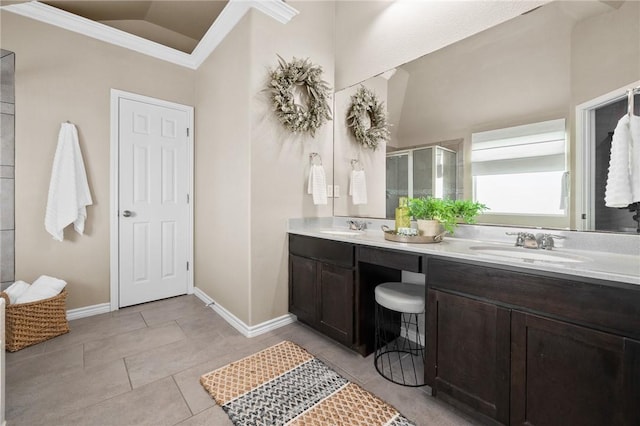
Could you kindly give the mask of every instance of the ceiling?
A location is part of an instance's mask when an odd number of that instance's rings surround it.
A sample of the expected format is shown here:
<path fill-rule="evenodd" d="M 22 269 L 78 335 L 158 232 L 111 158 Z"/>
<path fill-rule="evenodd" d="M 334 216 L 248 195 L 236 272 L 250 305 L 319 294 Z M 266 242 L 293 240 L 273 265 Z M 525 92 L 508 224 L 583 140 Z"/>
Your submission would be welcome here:
<path fill-rule="evenodd" d="M 65 11 L 169 47 L 187 53 L 191 53 L 220 14 L 227 4 L 229 0 L 162 0 L 158 1 L 86 0 L 79 1 L 53 0 L 40 2 Z M 15 2 L 3 1 L 2 4 L 19 3 Z"/>
<path fill-rule="evenodd" d="M 42 2 L 49 5 L 86 18 L 170 47 L 190 54 L 227 4 L 227 0 L 192 1 L 187 0 L 171 1 L 62 1 L 55 0 Z"/>
<path fill-rule="evenodd" d="M 17 0 L 0 0 L 0 9 L 55 26 L 159 59 L 192 69 L 197 69 L 215 49 L 249 10 L 256 10 L 282 24 L 288 23 L 299 12 L 282 0 L 157 0 L 151 1 L 123 0 L 45 0 L 41 1 Z"/>

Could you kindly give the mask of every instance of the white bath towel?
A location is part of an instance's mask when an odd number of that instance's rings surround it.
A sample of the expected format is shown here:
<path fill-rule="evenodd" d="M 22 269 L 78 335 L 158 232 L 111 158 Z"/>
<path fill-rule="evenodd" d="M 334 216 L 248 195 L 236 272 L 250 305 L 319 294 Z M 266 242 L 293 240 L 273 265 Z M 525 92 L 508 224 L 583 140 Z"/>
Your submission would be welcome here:
<path fill-rule="evenodd" d="M 63 290 L 66 285 L 66 281 L 44 275 L 42 275 L 28 287 L 28 288 L 21 296 L 17 298 L 16 303 L 27 303 L 50 298 L 56 296 Z"/>
<path fill-rule="evenodd" d="M 632 202 L 640 202 L 640 117 L 635 115 L 630 117 L 630 124 L 629 122 L 632 146 L 630 152 L 630 169 L 631 171 L 630 176 L 632 192 Z"/>
<path fill-rule="evenodd" d="M 325 172 L 323 166 L 318 164 L 313 164 L 315 165 L 311 165 L 308 182 L 308 193 L 312 195 L 313 199 L 314 205 L 327 205 L 327 188 Z"/>
<path fill-rule="evenodd" d="M 53 163 L 45 219 L 45 228 L 58 242 L 64 239 L 63 229 L 73 222 L 75 231 L 83 235 L 86 216 L 86 206 L 91 205 L 92 200 L 87 180 L 86 173 L 79 145 L 76 126 L 70 123 L 62 123 L 58 139 L 58 143 Z"/>
<path fill-rule="evenodd" d="M 623 208 L 634 202 L 640 201 L 640 117 L 625 115 L 619 121 L 615 129 L 612 140 L 608 175 L 605 193 L 605 205 L 608 207 Z"/>
<path fill-rule="evenodd" d="M 30 284 L 20 280 L 15 282 L 3 291 L 9 296 L 10 304 L 14 304 L 23 293 L 27 291 L 30 286 Z"/>
<path fill-rule="evenodd" d="M 366 179 L 364 170 L 352 170 L 350 177 L 349 195 L 352 196 L 352 201 L 354 205 L 362 205 L 367 204 L 367 196 Z"/>

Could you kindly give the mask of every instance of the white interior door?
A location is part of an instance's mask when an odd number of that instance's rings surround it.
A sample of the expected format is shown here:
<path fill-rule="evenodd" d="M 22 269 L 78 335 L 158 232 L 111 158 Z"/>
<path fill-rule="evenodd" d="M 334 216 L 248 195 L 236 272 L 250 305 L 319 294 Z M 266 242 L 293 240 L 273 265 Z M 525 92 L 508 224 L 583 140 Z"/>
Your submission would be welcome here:
<path fill-rule="evenodd" d="M 119 115 L 119 181 L 118 212 L 119 306 L 122 307 L 188 293 L 189 226 L 189 192 L 188 130 L 189 116 L 186 111 L 135 100 L 120 98 L 118 103 Z"/>

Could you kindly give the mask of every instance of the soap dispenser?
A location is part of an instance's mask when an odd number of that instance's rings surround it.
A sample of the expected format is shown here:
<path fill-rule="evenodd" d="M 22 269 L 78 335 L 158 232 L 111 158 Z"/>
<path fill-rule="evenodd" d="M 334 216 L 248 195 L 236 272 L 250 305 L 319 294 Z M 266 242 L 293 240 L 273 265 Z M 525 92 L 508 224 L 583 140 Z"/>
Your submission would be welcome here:
<path fill-rule="evenodd" d="M 399 206 L 395 210 L 395 226 L 396 232 L 402 228 L 410 228 L 411 226 L 409 209 L 408 204 L 408 197 L 399 197 Z"/>

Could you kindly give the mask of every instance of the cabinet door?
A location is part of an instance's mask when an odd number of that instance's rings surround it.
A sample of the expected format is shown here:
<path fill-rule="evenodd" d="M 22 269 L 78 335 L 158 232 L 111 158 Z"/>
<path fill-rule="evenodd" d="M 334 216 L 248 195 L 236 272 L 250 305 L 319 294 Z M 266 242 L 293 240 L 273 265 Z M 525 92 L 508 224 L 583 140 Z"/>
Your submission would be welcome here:
<path fill-rule="evenodd" d="M 341 267 L 329 264 L 320 264 L 320 275 L 318 283 L 318 302 L 319 300 L 318 313 L 319 329 L 324 333 L 344 344 L 349 345 L 353 343 L 354 312 L 353 308 L 354 304 L 354 269 Z"/>
<path fill-rule="evenodd" d="M 511 423 L 515 425 L 640 425 L 640 342 L 559 321 L 514 311 L 512 315 L 512 352 Z"/>
<path fill-rule="evenodd" d="M 427 357 L 425 371 L 427 382 L 432 388 L 435 395 L 460 402 L 476 411 L 505 424 L 509 422 L 509 361 L 510 339 L 510 310 L 491 304 L 430 289 L 428 293 L 427 320 Z"/>
<path fill-rule="evenodd" d="M 311 325 L 315 325 L 317 320 L 316 311 L 316 302 L 317 298 L 316 289 L 317 262 L 311 259 L 290 255 L 289 260 L 289 311 L 297 316 L 298 320 Z"/>

